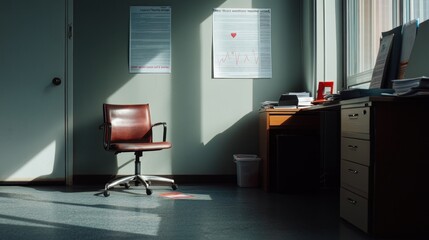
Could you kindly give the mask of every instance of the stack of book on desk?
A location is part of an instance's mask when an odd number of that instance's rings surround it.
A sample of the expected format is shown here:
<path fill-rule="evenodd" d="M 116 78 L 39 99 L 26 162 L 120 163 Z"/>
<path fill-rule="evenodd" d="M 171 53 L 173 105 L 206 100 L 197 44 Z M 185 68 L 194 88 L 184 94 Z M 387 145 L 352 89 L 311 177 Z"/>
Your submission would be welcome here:
<path fill-rule="evenodd" d="M 280 96 L 279 101 L 265 101 L 261 103 L 261 107 L 262 109 L 273 108 L 301 108 L 310 107 L 312 104 L 313 98 L 311 97 L 309 92 L 289 92 L 291 93 L 283 94 Z"/>
<path fill-rule="evenodd" d="M 421 76 L 423 77 L 404 79 L 392 80 L 392 87 L 395 91 L 395 94 L 399 96 L 425 96 L 425 95 L 429 96 L 429 78 L 425 76 Z"/>

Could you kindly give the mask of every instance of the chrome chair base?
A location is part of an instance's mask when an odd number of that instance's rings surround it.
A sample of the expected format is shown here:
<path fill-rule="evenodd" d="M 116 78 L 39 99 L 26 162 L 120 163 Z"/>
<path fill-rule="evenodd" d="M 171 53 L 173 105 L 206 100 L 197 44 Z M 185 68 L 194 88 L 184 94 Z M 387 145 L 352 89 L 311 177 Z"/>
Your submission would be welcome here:
<path fill-rule="evenodd" d="M 150 188 L 152 181 L 163 182 L 171 183 L 171 188 L 175 191 L 178 187 L 177 183 L 176 185 L 173 179 L 166 178 L 164 177 L 154 176 L 140 175 L 136 174 L 136 175 L 127 176 L 123 177 L 120 177 L 108 182 L 105 186 L 103 194 L 106 197 L 110 196 L 109 189 L 113 188 L 115 186 L 120 185 L 124 185 L 126 189 L 130 188 L 130 182 L 134 182 L 137 184 L 135 185 L 141 184 L 146 188 L 146 192 L 147 196 L 152 194 L 152 190 Z"/>

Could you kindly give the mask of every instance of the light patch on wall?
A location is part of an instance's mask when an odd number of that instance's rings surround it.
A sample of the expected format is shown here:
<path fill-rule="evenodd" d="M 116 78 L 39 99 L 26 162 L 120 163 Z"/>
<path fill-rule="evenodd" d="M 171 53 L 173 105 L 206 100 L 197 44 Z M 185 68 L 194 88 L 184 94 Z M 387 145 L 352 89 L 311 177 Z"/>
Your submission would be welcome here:
<path fill-rule="evenodd" d="M 252 6 L 253 0 L 242 0 L 238 1 L 234 0 L 236 1 L 225 1 L 224 3 L 220 4 L 219 8 L 251 8 Z"/>
<path fill-rule="evenodd" d="M 212 76 L 206 73 L 212 73 L 212 50 L 212 17 L 210 16 L 200 23 L 200 39 L 201 49 L 200 53 L 201 59 L 201 133 L 201 142 L 205 145 L 211 141 L 220 134 L 225 132 L 236 124 L 239 120 L 252 111 L 253 107 L 253 79 L 212 79 Z"/>
<path fill-rule="evenodd" d="M 112 103 L 122 104 L 137 103 L 148 103 L 153 104 L 161 100 L 167 103 L 171 103 L 170 97 L 171 95 L 171 74 L 136 74 L 107 98 L 107 102 Z"/>
<path fill-rule="evenodd" d="M 55 161 L 56 147 L 56 141 L 54 141 L 49 144 L 33 157 L 26 162 L 22 167 L 8 177 L 5 181 L 22 181 L 20 180 L 29 181 L 33 180 L 38 177 L 51 174 L 53 173 L 54 165 Z"/>

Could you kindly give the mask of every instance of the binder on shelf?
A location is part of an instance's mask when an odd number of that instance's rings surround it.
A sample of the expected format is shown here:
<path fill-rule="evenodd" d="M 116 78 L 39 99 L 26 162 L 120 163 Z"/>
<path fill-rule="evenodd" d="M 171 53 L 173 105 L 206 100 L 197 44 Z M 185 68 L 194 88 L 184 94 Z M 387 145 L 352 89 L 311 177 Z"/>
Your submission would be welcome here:
<path fill-rule="evenodd" d="M 408 65 L 405 71 L 405 78 L 414 78 L 424 76 L 429 76 L 429 68 L 427 64 L 429 53 L 429 49 L 428 45 L 429 39 L 429 21 L 427 20 L 419 24 L 416 37 L 410 56 L 409 60 Z"/>
<path fill-rule="evenodd" d="M 409 60 L 414 44 L 417 32 L 418 25 L 418 21 L 417 20 L 413 20 L 403 25 L 402 32 L 402 44 L 401 53 L 398 72 L 397 77 L 399 79 L 403 79 L 405 75 L 405 72 L 407 68 Z"/>
<path fill-rule="evenodd" d="M 399 68 L 400 69 L 401 52 L 403 44 L 403 36 L 402 34 L 403 26 L 399 26 L 389 30 L 391 31 L 382 32 L 382 36 L 383 38 L 389 35 L 393 35 L 392 44 L 390 51 L 390 55 L 386 61 L 387 66 L 385 68 L 385 73 L 381 83 L 380 88 L 392 88 L 392 84 L 391 80 L 398 79 Z"/>
<path fill-rule="evenodd" d="M 390 61 L 390 57 L 393 41 L 394 34 L 393 33 L 382 37 L 376 61 L 371 80 L 370 85 L 370 89 L 377 88 L 382 88 L 385 83 L 385 80 L 387 71 L 387 67 Z"/>

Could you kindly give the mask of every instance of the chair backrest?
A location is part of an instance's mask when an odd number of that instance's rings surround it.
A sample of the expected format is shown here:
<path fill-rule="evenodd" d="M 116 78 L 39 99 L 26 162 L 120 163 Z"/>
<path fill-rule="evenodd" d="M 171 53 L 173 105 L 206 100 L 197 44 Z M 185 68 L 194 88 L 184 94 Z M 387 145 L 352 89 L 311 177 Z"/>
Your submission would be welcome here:
<path fill-rule="evenodd" d="M 110 143 L 127 142 L 152 142 L 152 129 L 150 115 L 149 104 L 126 105 L 108 104 L 103 104 L 104 122 L 111 126 Z"/>

